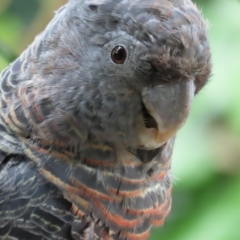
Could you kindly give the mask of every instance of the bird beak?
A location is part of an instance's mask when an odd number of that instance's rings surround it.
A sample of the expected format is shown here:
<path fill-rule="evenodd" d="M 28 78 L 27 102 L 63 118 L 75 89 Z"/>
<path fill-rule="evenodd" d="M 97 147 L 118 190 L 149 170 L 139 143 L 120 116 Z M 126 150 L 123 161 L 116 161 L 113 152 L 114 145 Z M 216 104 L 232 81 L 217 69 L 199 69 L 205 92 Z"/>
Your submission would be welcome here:
<path fill-rule="evenodd" d="M 149 150 L 158 148 L 174 135 L 175 135 L 179 128 L 182 127 L 188 116 L 194 95 L 195 89 L 194 80 L 181 80 L 181 81 L 169 83 L 163 85 L 150 88 L 145 88 L 142 92 L 142 107 L 143 119 L 145 127 L 138 136 L 139 136 L 138 142 L 140 143 L 139 148 Z"/>

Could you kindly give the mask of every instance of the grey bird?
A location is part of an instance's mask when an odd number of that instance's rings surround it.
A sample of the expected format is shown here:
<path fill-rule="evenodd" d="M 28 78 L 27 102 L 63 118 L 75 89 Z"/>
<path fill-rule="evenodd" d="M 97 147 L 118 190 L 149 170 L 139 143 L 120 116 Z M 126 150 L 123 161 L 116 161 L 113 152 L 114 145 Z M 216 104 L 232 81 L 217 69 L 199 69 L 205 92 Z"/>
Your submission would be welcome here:
<path fill-rule="evenodd" d="M 207 33 L 208 26 L 196 6 L 189 0 L 70 0 L 67 4 L 58 10 L 54 18 L 46 28 L 22 54 L 1 73 L 0 80 L 0 239 L 23 240 L 29 239 L 72 240 L 145 240 L 149 238 L 151 227 L 162 225 L 171 208 L 171 157 L 176 133 L 184 123 L 189 113 L 194 97 L 208 81 L 211 73 L 211 55 Z"/>

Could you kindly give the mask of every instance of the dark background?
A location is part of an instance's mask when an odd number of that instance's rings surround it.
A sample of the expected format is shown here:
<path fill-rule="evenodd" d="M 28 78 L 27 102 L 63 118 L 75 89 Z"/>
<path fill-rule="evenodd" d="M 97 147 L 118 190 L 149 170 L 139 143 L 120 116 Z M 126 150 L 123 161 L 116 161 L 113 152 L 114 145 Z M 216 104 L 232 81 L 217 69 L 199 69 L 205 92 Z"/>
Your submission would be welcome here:
<path fill-rule="evenodd" d="M 209 83 L 196 98 L 193 107 L 191 114 L 185 126 L 179 132 L 174 152 L 172 167 L 174 177 L 173 200 L 173 206 L 171 214 L 162 228 L 153 230 L 150 240 L 240 240 L 240 137 L 240 13 L 240 1 L 234 0 L 200 0 L 196 3 L 202 10 L 204 15 L 209 21 L 211 25 L 209 33 L 213 56 L 213 75 Z M 42 31 L 53 15 L 54 10 L 66 2 L 66 0 L 0 0 L 0 71 L 5 67 L 31 43 L 35 35 Z"/>

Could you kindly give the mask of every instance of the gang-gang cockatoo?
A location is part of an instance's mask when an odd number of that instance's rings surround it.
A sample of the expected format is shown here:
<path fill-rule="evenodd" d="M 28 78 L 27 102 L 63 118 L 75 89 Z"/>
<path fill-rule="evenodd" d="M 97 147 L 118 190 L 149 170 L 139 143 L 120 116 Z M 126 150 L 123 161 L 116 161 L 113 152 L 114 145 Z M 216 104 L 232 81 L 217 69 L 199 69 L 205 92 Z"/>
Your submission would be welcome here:
<path fill-rule="evenodd" d="M 47 27 L 21 55 L 1 73 L 0 83 L 0 239 L 23 240 L 96 240 L 145 240 L 149 238 L 151 227 L 162 225 L 171 208 L 171 165 L 170 160 L 176 134 L 187 118 L 193 98 L 206 83 L 211 73 L 211 56 L 207 33 L 207 25 L 197 7 L 189 0 L 71 0 L 60 9 Z"/>

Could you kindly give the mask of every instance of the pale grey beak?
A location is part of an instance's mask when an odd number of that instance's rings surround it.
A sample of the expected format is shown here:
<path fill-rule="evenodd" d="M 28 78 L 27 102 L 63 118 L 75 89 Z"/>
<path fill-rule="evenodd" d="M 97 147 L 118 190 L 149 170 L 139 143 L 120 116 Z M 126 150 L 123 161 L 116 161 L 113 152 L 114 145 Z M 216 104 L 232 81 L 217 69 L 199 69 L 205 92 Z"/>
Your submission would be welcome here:
<path fill-rule="evenodd" d="M 154 119 L 156 123 L 154 127 L 148 126 L 139 136 L 140 148 L 147 149 L 153 149 L 159 147 L 163 144 L 170 138 L 175 135 L 178 130 L 185 122 L 188 116 L 191 106 L 194 95 L 195 89 L 194 80 L 182 80 L 180 81 L 166 84 L 150 88 L 145 88 L 142 92 L 142 100 L 145 107 L 149 115 Z"/>

